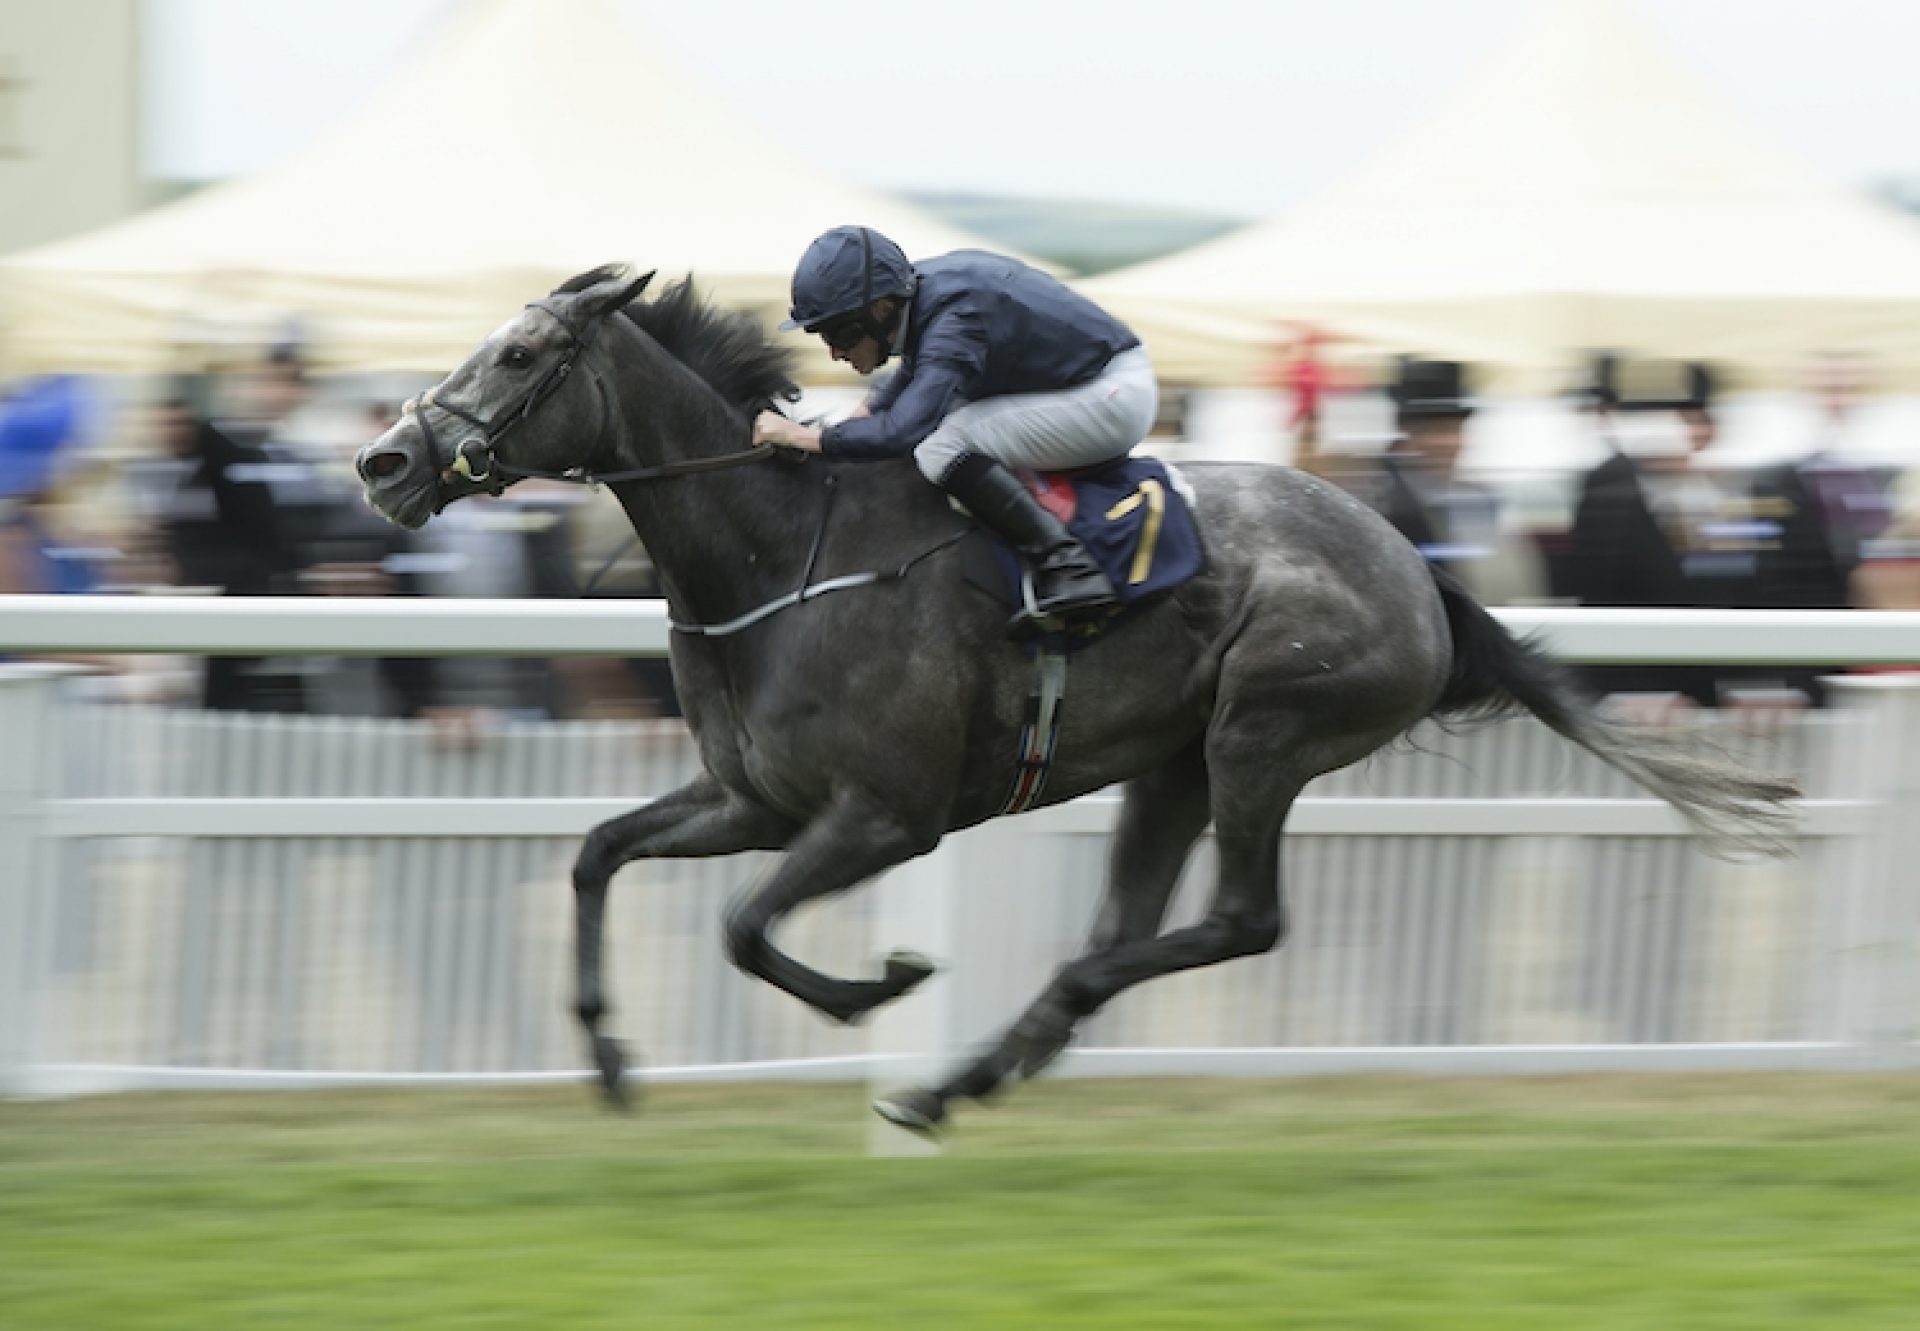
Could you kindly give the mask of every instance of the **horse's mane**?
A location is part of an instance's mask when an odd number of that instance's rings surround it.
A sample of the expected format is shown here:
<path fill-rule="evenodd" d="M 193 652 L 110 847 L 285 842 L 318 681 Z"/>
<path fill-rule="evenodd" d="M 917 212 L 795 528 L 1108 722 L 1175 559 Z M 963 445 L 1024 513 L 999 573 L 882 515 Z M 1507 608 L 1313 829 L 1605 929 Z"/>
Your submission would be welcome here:
<path fill-rule="evenodd" d="M 801 393 L 792 376 L 793 351 L 770 341 L 752 314 L 720 308 L 702 299 L 690 277 L 670 282 L 655 299 L 626 305 L 624 315 L 740 411 L 750 414 L 779 402 L 795 401 Z M 555 290 L 555 295 L 581 291 L 623 272 L 622 266 L 610 263 L 570 279 Z"/>

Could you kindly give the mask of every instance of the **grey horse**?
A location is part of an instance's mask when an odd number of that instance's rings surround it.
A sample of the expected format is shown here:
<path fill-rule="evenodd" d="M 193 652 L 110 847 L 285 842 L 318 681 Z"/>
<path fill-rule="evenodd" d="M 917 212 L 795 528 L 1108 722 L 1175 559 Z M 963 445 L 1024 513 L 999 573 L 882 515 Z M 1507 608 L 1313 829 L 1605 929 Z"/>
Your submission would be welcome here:
<path fill-rule="evenodd" d="M 897 953 L 874 979 L 825 975 L 779 950 L 769 934 L 796 906 L 849 889 L 997 814 L 1010 786 L 1034 665 L 1003 633 L 1005 610 L 966 582 L 948 545 L 965 523 L 911 465 L 803 462 L 749 446 L 752 413 L 794 393 L 787 356 L 747 317 L 707 307 L 686 281 L 642 302 L 647 280 L 611 266 L 580 275 L 509 321 L 356 460 L 370 503 L 396 523 L 417 528 L 452 501 L 535 475 L 604 482 L 618 498 L 658 568 L 673 622 L 672 669 L 706 771 L 690 784 L 590 831 L 572 873 L 577 912 L 577 1008 L 607 1095 L 622 1099 L 625 1056 L 603 1029 L 602 932 L 607 889 L 616 870 L 635 859 L 785 851 L 772 875 L 728 909 L 723 933 L 730 961 L 842 1023 L 906 994 L 932 972 L 925 960 Z M 1793 785 L 1607 722 L 1545 656 L 1517 640 L 1365 505 L 1318 478 L 1279 466 L 1189 465 L 1209 562 L 1202 576 L 1145 604 L 1073 659 L 1073 690 L 1042 804 L 1125 783 L 1103 902 L 1089 941 L 1000 1039 L 939 1083 L 884 1098 L 874 1108 L 899 1125 L 932 1132 L 957 1098 L 980 1098 L 1049 1064 L 1083 1020 L 1125 989 L 1158 976 L 1268 951 L 1286 934 L 1280 842 L 1289 809 L 1308 781 L 1367 756 L 1424 719 L 1526 710 L 1662 797 L 1722 845 L 1775 850 Z M 1160 931 L 1191 846 L 1212 825 L 1219 870 L 1206 916 L 1189 927 Z"/>

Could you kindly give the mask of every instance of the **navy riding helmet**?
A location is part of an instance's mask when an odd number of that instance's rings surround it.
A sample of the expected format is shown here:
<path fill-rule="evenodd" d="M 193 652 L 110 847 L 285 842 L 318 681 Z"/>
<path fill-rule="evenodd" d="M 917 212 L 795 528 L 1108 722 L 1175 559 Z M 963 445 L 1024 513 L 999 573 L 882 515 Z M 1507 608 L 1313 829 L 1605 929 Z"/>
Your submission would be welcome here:
<path fill-rule="evenodd" d="M 874 301 L 891 296 L 909 297 L 915 289 L 916 279 L 904 252 L 890 239 L 864 226 L 836 226 L 815 239 L 801 258 L 792 281 L 790 318 L 780 325 L 783 332 L 801 328 L 813 333 L 823 324 L 850 315 L 863 315 Z"/>

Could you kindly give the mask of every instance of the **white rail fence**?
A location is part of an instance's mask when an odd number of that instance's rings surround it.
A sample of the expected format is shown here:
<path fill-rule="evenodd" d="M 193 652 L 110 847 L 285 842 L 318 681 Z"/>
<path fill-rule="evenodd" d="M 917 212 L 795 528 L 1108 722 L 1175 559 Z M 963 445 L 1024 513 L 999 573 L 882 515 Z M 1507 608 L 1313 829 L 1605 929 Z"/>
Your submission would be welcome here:
<path fill-rule="evenodd" d="M 663 723 L 521 723 L 453 748 L 431 728 L 400 722 L 218 715 L 75 700 L 57 667 L 0 666 L 0 1091 L 33 1095 L 118 1087 L 578 1077 L 582 1054 L 567 1014 L 571 856 L 584 829 L 686 779 L 696 759 L 681 728 Z M 1902 676 L 1846 680 L 1836 709 L 1764 725 L 1703 718 L 1700 735 L 1802 779 L 1808 789 L 1793 860 L 1731 865 L 1701 857 L 1669 810 L 1531 721 L 1418 741 L 1315 784 L 1293 818 L 1286 870 L 1294 933 L 1279 953 L 1144 985 L 1093 1020 L 1063 1073 L 1265 1074 L 1359 1068 L 1528 1071 L 1589 1068 L 1886 1066 L 1920 1064 L 1920 771 L 1920 692 Z M 851 974 L 894 946 L 918 946 L 944 960 L 944 974 L 866 1028 L 839 1030 L 726 967 L 716 933 L 724 899 L 756 876 L 753 859 L 634 865 L 615 882 L 609 935 L 616 1024 L 664 1077 L 901 1077 L 966 1048 L 1010 1019 L 1084 936 L 1097 898 L 1113 801 L 1097 797 L 967 833 L 881 882 L 799 917 L 784 942 L 820 966 Z M 0 598 L 0 650 L 642 655 L 664 649 L 664 617 L 650 603 L 322 602 Z M 1577 660 L 1920 661 L 1920 616 L 1552 611 L 1506 616 Z M 1203 844 L 1175 905 L 1176 920 L 1196 912 L 1212 865 Z"/>

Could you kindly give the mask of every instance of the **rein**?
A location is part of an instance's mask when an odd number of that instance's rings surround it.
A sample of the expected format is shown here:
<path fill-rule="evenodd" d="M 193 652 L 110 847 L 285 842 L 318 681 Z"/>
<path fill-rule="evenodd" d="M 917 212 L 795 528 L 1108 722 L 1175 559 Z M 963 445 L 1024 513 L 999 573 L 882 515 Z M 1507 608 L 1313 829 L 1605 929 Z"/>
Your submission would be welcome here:
<path fill-rule="evenodd" d="M 779 445 L 759 444 L 738 452 L 705 458 L 689 459 L 615 472 L 594 472 L 582 466 L 559 473 L 520 468 L 491 458 L 493 469 L 514 479 L 542 479 L 597 486 L 605 483 L 660 480 L 715 471 L 770 460 L 779 452 Z M 460 464 L 465 459 L 457 459 L 452 469 L 463 475 Z M 476 480 L 484 478 L 468 476 Z"/>

